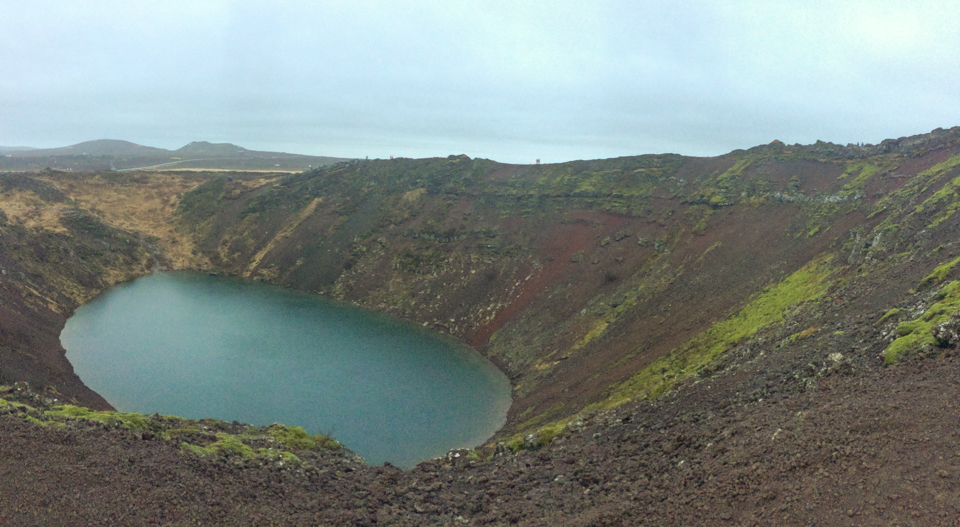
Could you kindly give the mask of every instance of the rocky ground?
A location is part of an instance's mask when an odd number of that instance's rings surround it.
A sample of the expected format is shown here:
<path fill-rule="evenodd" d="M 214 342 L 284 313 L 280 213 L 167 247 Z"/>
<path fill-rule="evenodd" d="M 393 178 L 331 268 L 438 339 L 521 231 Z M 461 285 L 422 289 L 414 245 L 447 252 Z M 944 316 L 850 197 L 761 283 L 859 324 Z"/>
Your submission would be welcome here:
<path fill-rule="evenodd" d="M 38 424 L 28 419 L 47 420 L 42 410 L 55 402 L 18 384 L 2 395 L 13 402 L 0 410 L 0 523 L 11 525 L 183 525 L 188 524 L 331 525 L 957 525 L 960 515 L 960 358 L 948 352 L 939 358 L 912 358 L 885 369 L 877 356 L 886 343 L 872 325 L 840 324 L 845 337 L 831 356 L 814 343 L 780 346 L 762 338 L 732 351 L 714 374 L 687 383 L 654 402 L 631 403 L 575 421 L 548 444 L 513 452 L 501 449 L 482 461 L 463 450 L 404 472 L 392 466 L 367 467 L 345 450 L 293 451 L 300 461 L 243 457 L 229 450 L 203 456 L 182 448 L 182 440 L 85 420 L 68 420 L 62 425 Z M 206 424 L 237 432 L 242 425 Z"/>

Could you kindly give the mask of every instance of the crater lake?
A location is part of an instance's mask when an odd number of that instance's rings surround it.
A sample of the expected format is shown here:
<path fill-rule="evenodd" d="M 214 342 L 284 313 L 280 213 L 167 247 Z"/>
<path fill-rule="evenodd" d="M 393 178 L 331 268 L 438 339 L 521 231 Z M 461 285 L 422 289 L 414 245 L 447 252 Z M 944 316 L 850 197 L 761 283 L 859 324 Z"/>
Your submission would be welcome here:
<path fill-rule="evenodd" d="M 78 376 L 120 411 L 165 414 L 195 419 L 208 418 L 265 425 L 276 422 L 330 435 L 374 465 L 388 462 L 404 469 L 457 448 L 469 448 L 481 444 L 503 425 L 512 399 L 508 378 L 489 361 L 461 343 L 415 325 L 338 302 L 261 283 L 188 272 L 156 273 L 110 289 L 76 310 L 61 332 L 61 341 Z"/>

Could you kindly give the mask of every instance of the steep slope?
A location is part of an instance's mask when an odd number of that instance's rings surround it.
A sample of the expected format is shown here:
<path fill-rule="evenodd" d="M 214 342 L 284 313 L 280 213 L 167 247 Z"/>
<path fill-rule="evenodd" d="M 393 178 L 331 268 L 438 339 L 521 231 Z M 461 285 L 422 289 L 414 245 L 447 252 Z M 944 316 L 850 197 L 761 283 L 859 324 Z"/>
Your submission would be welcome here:
<path fill-rule="evenodd" d="M 503 368 L 515 384 L 515 403 L 505 433 L 536 427 L 570 416 L 589 404 L 610 405 L 627 398 L 656 395 L 766 325 L 781 323 L 784 309 L 822 295 L 833 282 L 865 263 L 900 252 L 911 242 L 902 224 L 934 227 L 945 234 L 953 227 L 952 204 L 935 212 L 906 204 L 924 202 L 927 208 L 952 203 L 958 150 L 957 129 L 867 148 L 822 144 L 790 147 L 777 143 L 712 159 L 654 156 L 536 166 L 514 166 L 454 156 L 444 159 L 353 162 L 285 178 L 250 192 L 223 180 L 210 181 L 186 196 L 179 206 L 183 224 L 197 229 L 200 248 L 215 266 L 240 275 L 267 280 L 365 305 L 447 332 L 474 345 Z M 739 312 L 745 324 L 716 325 Z"/>
<path fill-rule="evenodd" d="M 65 358 L 58 338 L 64 322 L 74 309 L 108 287 L 143 275 L 155 269 L 191 267 L 204 264 L 193 252 L 191 244 L 172 229 L 172 217 L 179 196 L 209 178 L 209 174 L 144 175 L 109 172 L 101 174 L 73 174 L 53 173 L 45 176 L 18 174 L 0 175 L 0 383 L 27 381 L 65 400 L 97 408 L 109 408 L 109 404 L 82 384 Z M 251 186 L 265 179 L 260 175 L 249 178 Z"/>
<path fill-rule="evenodd" d="M 43 412 L 7 408 L 5 459 L 35 444 L 106 444 L 117 450 L 116 478 L 135 481 L 167 472 L 208 493 L 177 493 L 163 480 L 150 485 L 139 518 L 212 521 L 232 514 L 211 504 L 244 496 L 258 522 L 364 523 L 627 524 L 805 523 L 949 525 L 959 515 L 955 431 L 960 315 L 960 253 L 955 234 L 960 226 L 960 127 L 865 147 L 832 145 L 788 146 L 779 142 L 714 158 L 649 156 L 522 167 L 457 156 L 442 159 L 351 162 L 284 177 L 201 175 L 175 183 L 91 174 L 88 182 L 58 174 L 2 179 L 4 264 L 22 279 L 0 278 L 7 317 L 0 349 L 1 381 L 29 380 L 40 391 L 64 393 L 66 360 L 44 349 L 71 307 L 114 281 L 145 272 L 166 254 L 183 254 L 182 265 L 201 266 L 347 300 L 436 328 L 469 342 L 510 374 L 516 398 L 506 428 L 477 456 L 465 451 L 406 473 L 392 469 L 315 465 L 286 469 L 226 453 L 216 458 L 175 457 L 176 441 L 144 446 L 138 432 L 32 430 L 22 418 L 45 419 Z M 90 201 L 95 182 L 98 194 L 135 195 L 147 183 L 167 189 L 148 219 L 117 203 L 102 211 Z M 80 476 L 27 456 L 42 485 L 36 499 L 77 499 L 55 482 Z M 129 258 L 111 252 L 73 258 L 101 241 L 128 248 Z M 90 229 L 70 230 L 73 214 L 97 220 Z M 147 472 L 122 459 L 158 459 Z M 21 496 L 15 476 L 0 495 Z M 124 495 L 101 487 L 119 511 Z M 92 394 L 74 393 L 75 400 L 95 405 Z M 55 460 L 80 454 L 51 448 Z M 176 494 L 176 509 L 155 497 Z"/>

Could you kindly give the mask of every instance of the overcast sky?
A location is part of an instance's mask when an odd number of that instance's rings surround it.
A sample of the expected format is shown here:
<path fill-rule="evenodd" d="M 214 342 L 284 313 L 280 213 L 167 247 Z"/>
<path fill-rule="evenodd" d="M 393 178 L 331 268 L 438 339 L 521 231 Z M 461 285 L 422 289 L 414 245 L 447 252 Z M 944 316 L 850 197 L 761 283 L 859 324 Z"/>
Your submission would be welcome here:
<path fill-rule="evenodd" d="M 552 162 L 666 152 L 707 157 L 778 140 L 788 143 L 868 143 L 960 125 L 960 1 L 778 1 L 774 0 L 622 1 L 319 1 L 315 2 L 0 0 L 0 146 L 56 147 L 104 137 L 175 150 L 191 141 L 231 142 L 250 149 L 351 157 L 428 157 L 461 154 L 517 163 Z"/>

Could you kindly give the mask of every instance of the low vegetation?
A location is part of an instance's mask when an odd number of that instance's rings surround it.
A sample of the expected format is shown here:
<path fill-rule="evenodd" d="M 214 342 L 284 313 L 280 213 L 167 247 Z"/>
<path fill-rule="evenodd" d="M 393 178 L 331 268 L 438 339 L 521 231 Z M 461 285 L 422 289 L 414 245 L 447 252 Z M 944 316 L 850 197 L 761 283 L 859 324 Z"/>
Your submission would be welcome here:
<path fill-rule="evenodd" d="M 883 354 L 885 364 L 890 365 L 896 362 L 904 355 L 911 352 L 923 352 L 952 347 L 957 343 L 957 327 L 960 322 L 960 281 L 954 281 L 945 285 L 933 297 L 934 303 L 927 308 L 920 317 L 899 323 L 895 330 L 897 337 L 886 349 Z"/>
<path fill-rule="evenodd" d="M 751 300 L 745 307 L 709 328 L 669 354 L 654 361 L 627 381 L 613 388 L 611 396 L 599 406 L 607 407 L 638 398 L 653 398 L 665 392 L 682 379 L 700 373 L 723 353 L 753 337 L 763 329 L 783 321 L 789 309 L 802 302 L 811 301 L 822 295 L 830 284 L 827 279 L 832 269 L 830 258 L 821 258 L 808 264 L 781 282 L 768 288 Z"/>
<path fill-rule="evenodd" d="M 293 452 L 309 452 L 318 453 L 339 451 L 343 448 L 338 441 L 325 435 L 309 434 L 302 428 L 274 424 L 263 427 L 227 423 L 213 419 L 191 420 L 177 417 L 112 411 L 97 411 L 69 404 L 47 407 L 44 399 L 31 392 L 27 385 L 23 384 L 16 387 L 0 386 L 0 395 L 13 396 L 13 401 L 0 396 L 0 413 L 13 413 L 28 421 L 41 426 L 82 427 L 92 424 L 105 428 L 130 432 L 143 439 L 167 441 L 179 445 L 184 452 L 202 456 L 215 456 L 243 461 L 248 460 L 266 460 L 289 466 L 300 465 L 303 461 Z M 33 400 L 34 406 L 24 403 L 23 399 Z"/>

